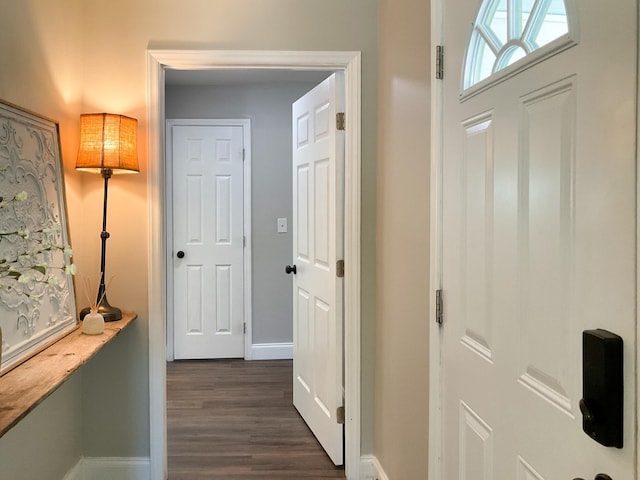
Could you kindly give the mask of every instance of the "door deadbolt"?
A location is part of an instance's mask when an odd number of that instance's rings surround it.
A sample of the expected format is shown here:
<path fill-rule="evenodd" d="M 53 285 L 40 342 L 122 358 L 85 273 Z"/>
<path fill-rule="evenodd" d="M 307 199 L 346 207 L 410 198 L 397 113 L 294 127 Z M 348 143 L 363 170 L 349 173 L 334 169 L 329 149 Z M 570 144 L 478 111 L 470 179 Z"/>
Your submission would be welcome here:
<path fill-rule="evenodd" d="M 584 432 L 595 441 L 605 446 L 610 447 L 623 448 L 623 342 L 621 337 L 602 329 L 583 331 L 583 396 L 579 403 Z M 607 477 L 596 477 L 596 480 L 607 480 Z"/>
<path fill-rule="evenodd" d="M 177 252 L 176 256 L 180 259 L 184 258 L 185 254 L 183 250 L 182 252 L 181 250 Z"/>

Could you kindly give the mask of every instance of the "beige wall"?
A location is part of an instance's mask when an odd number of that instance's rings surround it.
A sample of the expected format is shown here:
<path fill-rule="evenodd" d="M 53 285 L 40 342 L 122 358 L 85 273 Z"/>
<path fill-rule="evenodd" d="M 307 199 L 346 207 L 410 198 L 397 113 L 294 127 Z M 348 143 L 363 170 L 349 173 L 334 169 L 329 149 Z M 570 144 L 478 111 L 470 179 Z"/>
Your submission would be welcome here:
<path fill-rule="evenodd" d="M 81 111 L 82 89 L 82 52 L 81 13 L 78 8 L 79 0 L 41 1 L 0 0 L 0 98 L 4 100 L 58 121 L 60 125 L 61 145 L 65 174 L 69 219 L 73 245 L 79 245 L 83 217 L 81 179 L 74 169 L 78 133 L 78 118 Z M 82 451 L 82 421 L 78 413 L 82 406 L 83 376 L 78 371 L 71 379 L 20 423 L 0 439 L 0 477 L 15 480 L 30 480 L 36 478 L 61 478 L 78 460 Z"/>
<path fill-rule="evenodd" d="M 183 0 L 179 2 L 171 0 L 84 0 L 84 91 L 83 111 L 108 110 L 120 112 L 140 119 L 140 144 L 141 168 L 146 171 L 146 87 L 145 52 L 147 48 L 185 48 L 271 50 L 358 50 L 363 52 L 363 239 L 373 239 L 375 235 L 375 166 L 377 47 L 377 0 L 242 0 Z M 95 431 L 106 431 L 105 437 L 89 439 L 89 453 L 93 455 L 147 455 L 146 444 L 131 445 L 124 435 L 135 428 L 147 429 L 146 397 L 147 323 L 158 319 L 147 319 L 147 228 L 146 177 L 142 175 L 114 178 L 110 198 L 110 223 L 109 270 L 119 276 L 111 289 L 111 303 L 134 309 L 140 314 L 139 336 L 131 340 L 131 350 L 114 350 L 135 372 L 121 372 L 127 377 L 101 397 L 96 395 L 95 400 L 104 410 L 106 417 L 122 417 L 122 406 L 112 400 L 119 395 L 140 406 L 134 414 L 124 414 L 129 427 L 114 431 L 102 420 L 95 425 Z M 373 240 L 363 245 L 363 351 L 368 359 L 374 355 L 375 303 L 375 253 Z M 372 362 L 364 362 L 363 395 L 363 451 L 372 451 L 373 371 Z M 88 208 L 98 211 L 101 200 L 98 179 L 86 181 L 84 199 Z M 128 390 L 139 376 L 142 380 L 134 394 Z M 113 359 L 103 356 L 105 362 L 117 359 L 115 354 Z M 94 391 L 100 391 L 100 385 L 96 383 Z"/>
<path fill-rule="evenodd" d="M 82 91 L 82 53 L 81 14 L 77 7 L 79 0 L 62 0 L 54 3 L 44 0 L 16 1 L 0 0 L 0 99 L 4 100 L 59 122 L 69 216 L 69 222 L 73 225 L 80 224 L 82 215 L 80 175 L 74 170 L 77 146 L 79 115 L 81 111 Z M 80 229 L 72 229 L 72 242 L 78 243 Z"/>
<path fill-rule="evenodd" d="M 427 478 L 428 400 L 429 195 L 430 41 L 429 0 L 379 0 L 379 83 L 378 102 L 379 114 L 377 204 L 377 313 L 375 395 L 375 454 L 389 478 L 395 480 Z"/>
<path fill-rule="evenodd" d="M 271 50 L 362 50 L 363 80 L 362 199 L 363 275 L 362 296 L 363 332 L 363 416 L 362 449 L 366 453 L 373 451 L 373 395 L 375 319 L 375 217 L 377 102 L 377 0 L 181 0 L 57 0 L 0 0 L 0 97 L 60 121 L 72 241 L 80 275 L 96 277 L 99 265 L 99 237 L 102 201 L 102 182 L 100 177 L 73 171 L 77 146 L 78 117 L 81 112 L 104 111 L 124 114 L 139 118 L 139 151 L 142 174 L 117 176 L 110 181 L 108 229 L 111 233 L 108 250 L 107 277 L 116 276 L 108 292 L 110 303 L 139 313 L 138 321 L 83 369 L 81 386 L 82 422 L 82 454 L 90 456 L 148 456 L 148 324 L 159 319 L 148 319 L 147 295 L 148 211 L 146 184 L 147 158 L 146 87 L 145 53 L 147 48 L 181 48 Z M 50 417 L 55 415 L 48 401 L 39 407 Z M 84 292 L 80 289 L 77 296 L 82 307 Z M 96 408 L 101 415 L 90 414 Z"/>

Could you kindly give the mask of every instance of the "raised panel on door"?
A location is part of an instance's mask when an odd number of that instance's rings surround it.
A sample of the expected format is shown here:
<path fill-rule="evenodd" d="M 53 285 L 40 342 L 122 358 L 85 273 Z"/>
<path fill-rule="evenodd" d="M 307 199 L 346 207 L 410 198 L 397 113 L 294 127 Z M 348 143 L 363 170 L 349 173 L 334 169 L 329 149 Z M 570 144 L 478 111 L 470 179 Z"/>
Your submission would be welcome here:
<path fill-rule="evenodd" d="M 573 187 L 575 183 L 575 86 L 573 78 L 522 98 L 520 145 L 520 202 L 519 206 L 520 290 L 519 332 L 521 337 L 519 382 L 569 415 L 573 415 L 572 408 L 579 401 L 581 372 L 575 368 L 575 358 L 581 354 L 575 349 L 579 344 L 570 337 L 576 331 L 571 286 L 576 281 L 573 277 L 575 222 Z"/>
<path fill-rule="evenodd" d="M 186 240 L 188 244 L 203 244 L 203 238 L 204 225 L 203 210 L 204 200 L 203 198 L 202 175 L 189 175 L 186 180 L 187 184 L 184 192 L 186 196 L 186 204 L 184 210 L 178 211 L 177 214 L 183 216 L 186 220 Z M 182 189 L 177 191 L 182 194 Z"/>
<path fill-rule="evenodd" d="M 329 203 L 330 187 L 330 181 L 329 160 L 320 160 L 314 163 L 314 207 L 315 211 L 314 218 L 315 223 L 314 228 L 314 262 L 316 267 L 323 268 L 329 271 L 329 251 L 331 239 L 330 212 L 331 207 Z"/>
<path fill-rule="evenodd" d="M 335 340 L 335 336 L 332 334 L 331 313 L 331 306 L 316 297 L 314 304 L 314 317 L 313 351 L 315 354 L 314 365 L 316 370 L 315 375 L 315 401 L 324 415 L 330 420 L 335 420 L 334 417 L 335 412 L 331 412 L 331 406 L 334 401 L 331 395 L 334 395 L 332 382 L 334 381 L 332 372 L 326 371 L 331 367 L 331 363 L 327 363 L 325 358 L 326 352 L 330 352 L 336 350 L 332 344 Z"/>
<path fill-rule="evenodd" d="M 295 215 L 296 223 L 295 230 L 296 238 L 295 256 L 296 260 L 308 263 L 311 251 L 309 229 L 309 209 L 310 205 L 309 174 L 308 164 L 298 165 L 296 171 L 297 176 L 296 183 L 296 187 L 294 200 L 295 204 Z"/>
<path fill-rule="evenodd" d="M 204 325 L 203 308 L 203 299 L 204 295 L 203 290 L 203 269 L 201 265 L 191 265 L 187 267 L 187 277 L 186 281 L 187 287 L 187 296 L 186 311 L 187 309 L 186 335 L 202 335 L 205 329 Z"/>
<path fill-rule="evenodd" d="M 311 393 L 311 387 L 313 384 L 313 363 L 310 355 L 312 351 L 313 337 L 313 331 L 310 322 L 311 317 L 310 313 L 311 305 L 311 301 L 309 293 L 302 289 L 297 289 L 295 302 L 297 319 L 295 325 L 295 340 L 294 344 L 296 349 L 296 369 L 294 381 L 309 394 Z"/>
<path fill-rule="evenodd" d="M 230 175 L 216 175 L 216 199 L 215 208 L 216 230 L 216 239 L 215 241 L 217 245 L 230 245 L 232 242 L 232 229 L 234 212 L 233 211 L 232 193 L 233 181 Z"/>
<path fill-rule="evenodd" d="M 460 405 L 459 429 L 459 458 L 460 478 L 463 480 L 489 480 L 493 479 L 493 464 L 494 460 L 493 443 L 493 432 L 490 426 L 474 411 L 465 402 L 461 402 Z"/>
<path fill-rule="evenodd" d="M 488 113 L 463 122 L 464 140 L 464 155 L 462 165 L 462 194 L 464 198 L 462 217 L 464 232 L 464 239 L 460 253 L 463 271 L 461 275 L 462 283 L 462 294 L 466 300 L 463 306 L 464 331 L 461 341 L 471 350 L 490 361 L 492 357 L 492 310 L 493 224 L 493 131 L 491 114 Z"/>
<path fill-rule="evenodd" d="M 232 265 L 216 265 L 216 293 L 215 297 L 216 303 L 216 334 L 228 334 L 232 333 Z"/>

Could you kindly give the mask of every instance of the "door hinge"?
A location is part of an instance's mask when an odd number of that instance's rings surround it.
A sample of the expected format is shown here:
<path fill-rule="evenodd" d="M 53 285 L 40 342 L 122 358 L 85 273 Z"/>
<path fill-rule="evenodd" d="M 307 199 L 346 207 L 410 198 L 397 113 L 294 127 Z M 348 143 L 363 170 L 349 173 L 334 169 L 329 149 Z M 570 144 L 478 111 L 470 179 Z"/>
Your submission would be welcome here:
<path fill-rule="evenodd" d="M 336 114 L 336 126 L 337 130 L 339 130 L 344 131 L 346 125 L 345 114 L 344 112 L 340 112 Z"/>
<path fill-rule="evenodd" d="M 343 278 L 344 276 L 344 260 L 338 260 L 336 263 L 336 274 L 338 278 Z"/>
<path fill-rule="evenodd" d="M 344 406 L 341 406 L 337 408 L 336 413 L 336 420 L 338 424 L 344 424 L 345 422 L 345 410 Z"/>
<path fill-rule="evenodd" d="M 243 235 L 243 247 L 246 247 L 246 236 Z"/>
<path fill-rule="evenodd" d="M 436 63 L 435 68 L 436 70 L 435 75 L 436 79 L 444 79 L 444 47 L 441 45 L 436 45 Z"/>
<path fill-rule="evenodd" d="M 442 289 L 438 289 L 437 291 L 436 289 L 436 322 L 439 326 L 443 324 L 443 306 Z"/>
<path fill-rule="evenodd" d="M 244 322 L 243 325 L 243 333 L 246 334 L 246 322 Z"/>
<path fill-rule="evenodd" d="M 243 163 L 245 161 L 246 151 L 243 147 L 242 152 L 242 159 Z"/>

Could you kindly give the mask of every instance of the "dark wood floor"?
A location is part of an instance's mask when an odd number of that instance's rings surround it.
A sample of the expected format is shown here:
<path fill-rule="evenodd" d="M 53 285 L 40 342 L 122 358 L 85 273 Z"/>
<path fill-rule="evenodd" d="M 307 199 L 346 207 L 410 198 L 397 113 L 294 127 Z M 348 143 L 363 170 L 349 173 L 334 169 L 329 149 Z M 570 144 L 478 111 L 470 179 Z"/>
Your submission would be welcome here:
<path fill-rule="evenodd" d="M 343 469 L 335 467 L 292 405 L 292 361 L 276 361 L 210 360 L 206 361 L 178 361 L 167 364 L 168 464 L 169 480 L 260 480 L 345 478 Z"/>

